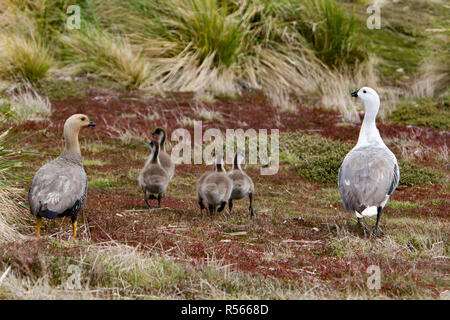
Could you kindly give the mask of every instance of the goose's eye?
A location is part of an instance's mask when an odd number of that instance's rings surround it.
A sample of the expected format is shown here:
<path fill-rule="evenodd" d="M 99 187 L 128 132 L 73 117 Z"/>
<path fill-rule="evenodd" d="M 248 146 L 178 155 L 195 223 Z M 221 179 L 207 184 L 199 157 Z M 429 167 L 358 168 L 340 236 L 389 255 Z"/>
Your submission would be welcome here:
<path fill-rule="evenodd" d="M 85 117 L 83 117 L 82 116 L 81 121 L 85 121 Z"/>
<path fill-rule="evenodd" d="M 363 90 L 363 93 L 366 93 L 366 90 Z"/>

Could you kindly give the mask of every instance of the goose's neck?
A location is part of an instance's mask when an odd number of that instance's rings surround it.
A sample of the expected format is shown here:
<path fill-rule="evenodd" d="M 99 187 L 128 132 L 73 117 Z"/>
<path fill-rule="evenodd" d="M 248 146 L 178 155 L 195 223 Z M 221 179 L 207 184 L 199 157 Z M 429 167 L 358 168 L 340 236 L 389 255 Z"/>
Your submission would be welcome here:
<path fill-rule="evenodd" d="M 159 142 L 162 150 L 163 151 L 165 152 L 165 144 L 166 136 L 165 132 L 162 132 L 161 137 Z"/>
<path fill-rule="evenodd" d="M 240 163 L 237 158 L 237 155 L 235 155 L 233 163 L 232 170 L 238 170 L 242 171 Z"/>
<path fill-rule="evenodd" d="M 67 152 L 78 155 L 81 157 L 81 155 L 78 137 L 79 133 L 79 129 L 74 128 L 69 125 L 68 125 L 64 127 L 65 152 Z"/>
<path fill-rule="evenodd" d="M 159 154 L 160 148 L 159 144 L 156 144 L 153 153 L 151 161 L 151 163 L 160 165 Z"/>
<path fill-rule="evenodd" d="M 366 105 L 366 110 L 361 128 L 357 145 L 376 144 L 384 144 L 384 143 L 376 126 L 376 118 L 378 110 L 378 107 L 374 108 L 373 107 L 369 108 Z"/>
<path fill-rule="evenodd" d="M 215 166 L 215 171 L 217 172 L 221 172 L 226 173 L 226 171 L 222 163 L 216 163 Z"/>
<path fill-rule="evenodd" d="M 233 163 L 232 170 L 237 170 L 242 171 L 242 169 L 240 163 Z"/>

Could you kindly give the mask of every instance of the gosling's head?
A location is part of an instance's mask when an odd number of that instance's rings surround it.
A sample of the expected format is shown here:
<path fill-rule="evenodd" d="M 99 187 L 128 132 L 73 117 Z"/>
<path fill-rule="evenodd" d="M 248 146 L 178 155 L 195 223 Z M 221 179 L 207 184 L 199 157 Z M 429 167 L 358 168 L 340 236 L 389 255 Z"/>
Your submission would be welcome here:
<path fill-rule="evenodd" d="M 224 167 L 224 161 L 222 152 L 217 152 L 216 154 L 215 150 L 213 155 L 214 157 L 214 167 L 215 171 L 219 171 L 226 172 L 225 168 Z"/>
<path fill-rule="evenodd" d="M 241 169 L 241 165 L 244 159 L 244 155 L 239 151 L 237 152 L 236 152 L 233 163 L 233 169 L 239 168 L 240 169 Z"/>
<path fill-rule="evenodd" d="M 164 129 L 160 128 L 155 129 L 152 133 L 152 135 L 156 137 L 159 142 L 161 143 L 163 139 L 164 139 L 166 134 Z"/>

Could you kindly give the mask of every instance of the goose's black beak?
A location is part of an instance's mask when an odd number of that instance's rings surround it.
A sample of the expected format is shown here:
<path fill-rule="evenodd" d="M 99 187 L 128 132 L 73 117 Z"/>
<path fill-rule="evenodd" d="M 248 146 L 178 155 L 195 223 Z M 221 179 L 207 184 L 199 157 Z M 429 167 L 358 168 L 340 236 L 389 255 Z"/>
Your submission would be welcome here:
<path fill-rule="evenodd" d="M 94 127 L 97 125 L 95 123 L 90 120 L 88 126 L 89 127 Z"/>
<path fill-rule="evenodd" d="M 360 90 L 357 90 L 351 93 L 352 98 L 353 97 L 358 97 L 358 91 Z"/>

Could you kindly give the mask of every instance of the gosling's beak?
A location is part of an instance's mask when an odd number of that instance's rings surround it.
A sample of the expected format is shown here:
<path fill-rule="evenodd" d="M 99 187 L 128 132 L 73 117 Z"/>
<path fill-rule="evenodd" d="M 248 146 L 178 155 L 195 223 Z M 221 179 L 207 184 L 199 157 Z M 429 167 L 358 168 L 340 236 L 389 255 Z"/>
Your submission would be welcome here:
<path fill-rule="evenodd" d="M 97 125 L 95 123 L 90 120 L 88 126 L 89 127 L 94 127 Z"/>
<path fill-rule="evenodd" d="M 351 93 L 352 98 L 353 97 L 358 97 L 358 91 L 360 90 L 357 90 Z"/>

